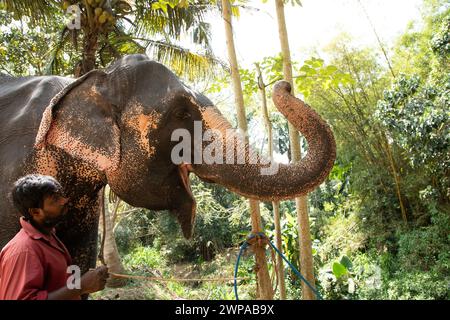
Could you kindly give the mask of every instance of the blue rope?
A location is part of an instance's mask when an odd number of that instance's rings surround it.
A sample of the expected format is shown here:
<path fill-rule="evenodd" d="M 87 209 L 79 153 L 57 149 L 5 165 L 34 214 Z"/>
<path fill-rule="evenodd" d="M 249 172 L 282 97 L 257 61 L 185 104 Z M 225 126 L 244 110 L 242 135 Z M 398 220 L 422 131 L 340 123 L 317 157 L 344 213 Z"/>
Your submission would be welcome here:
<path fill-rule="evenodd" d="M 305 282 L 307 286 L 311 289 L 319 300 L 323 300 L 323 299 L 319 292 L 306 280 L 290 261 L 276 248 L 272 242 L 268 241 L 269 243 L 274 249 L 283 259 L 287 263 L 297 276 L 298 277 Z"/>
<path fill-rule="evenodd" d="M 247 241 L 245 241 L 240 248 L 240 251 L 238 255 L 237 260 L 235 267 L 234 276 L 234 291 L 236 299 L 236 300 L 240 300 L 238 299 L 237 284 L 237 276 L 240 259 L 241 256 L 243 252 L 249 245 Z"/>
<path fill-rule="evenodd" d="M 237 283 L 237 274 L 239 266 L 240 259 L 243 252 L 250 244 L 247 242 L 251 239 L 257 236 L 264 237 L 262 238 L 267 238 L 264 233 L 261 232 L 256 234 L 251 234 L 247 239 L 242 245 L 236 261 L 234 277 L 234 289 L 236 300 L 238 300 Z M 268 241 L 269 243 L 274 250 L 278 253 L 294 272 L 300 280 L 304 281 L 306 284 L 314 293 L 319 300 L 323 299 L 319 292 L 309 283 L 295 267 L 274 245 L 269 239 Z"/>

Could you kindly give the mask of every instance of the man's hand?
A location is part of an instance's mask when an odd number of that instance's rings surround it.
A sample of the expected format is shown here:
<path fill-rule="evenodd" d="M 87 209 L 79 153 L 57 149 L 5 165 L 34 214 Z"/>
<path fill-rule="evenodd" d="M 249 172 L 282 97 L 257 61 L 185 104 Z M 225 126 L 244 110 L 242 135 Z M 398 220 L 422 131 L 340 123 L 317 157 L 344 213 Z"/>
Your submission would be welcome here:
<path fill-rule="evenodd" d="M 65 286 L 52 292 L 48 293 L 48 300 L 60 300 L 73 299 L 80 298 L 80 295 L 88 294 L 104 289 L 108 275 L 108 269 L 106 266 L 102 266 L 95 269 L 93 269 L 85 273 L 81 278 L 81 289 L 69 289 Z"/>
<path fill-rule="evenodd" d="M 109 276 L 107 267 L 103 265 L 95 269 L 90 270 L 84 274 L 81 278 L 81 288 L 82 294 L 86 294 L 96 292 L 104 289 L 108 276 Z"/>

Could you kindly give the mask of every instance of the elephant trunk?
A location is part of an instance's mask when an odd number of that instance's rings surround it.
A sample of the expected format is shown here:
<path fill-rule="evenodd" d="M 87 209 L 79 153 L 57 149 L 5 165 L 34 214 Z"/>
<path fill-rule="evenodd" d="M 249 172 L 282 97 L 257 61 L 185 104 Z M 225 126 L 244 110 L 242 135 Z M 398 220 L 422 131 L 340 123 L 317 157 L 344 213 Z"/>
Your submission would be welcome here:
<path fill-rule="evenodd" d="M 331 129 L 323 119 L 312 109 L 302 101 L 290 94 L 291 88 L 289 82 L 281 81 L 275 84 L 273 91 L 273 101 L 282 114 L 291 122 L 294 127 L 304 135 L 308 143 L 308 151 L 306 157 L 296 163 L 288 165 L 280 164 L 272 164 L 271 168 L 266 164 L 268 160 L 261 159 L 242 137 L 237 137 L 223 134 L 232 127 L 214 106 L 205 108 L 202 113 L 204 122 L 207 128 L 215 129 L 222 133 L 223 151 L 223 163 L 205 163 L 193 165 L 192 169 L 199 177 L 222 185 L 233 191 L 246 197 L 266 201 L 275 201 L 293 198 L 308 193 L 325 180 L 329 173 L 334 163 L 336 155 L 336 145 Z M 238 155 L 244 152 L 246 157 L 239 162 Z"/>

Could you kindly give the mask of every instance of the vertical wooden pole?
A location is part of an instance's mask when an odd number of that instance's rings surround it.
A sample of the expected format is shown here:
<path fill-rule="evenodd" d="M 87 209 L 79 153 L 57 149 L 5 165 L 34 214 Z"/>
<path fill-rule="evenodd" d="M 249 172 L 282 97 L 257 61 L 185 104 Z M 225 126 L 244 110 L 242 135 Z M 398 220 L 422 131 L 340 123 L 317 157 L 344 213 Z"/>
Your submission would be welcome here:
<path fill-rule="evenodd" d="M 231 12 L 231 8 L 229 0 L 222 0 L 222 14 L 224 23 L 227 45 L 228 55 L 231 71 L 231 75 L 233 86 L 237 112 L 238 124 L 239 128 L 245 133 L 247 133 L 247 124 L 245 114 L 245 109 L 241 83 L 238 67 L 233 35 Z M 265 252 L 265 244 L 256 241 L 253 246 L 255 254 L 256 266 L 258 277 L 259 298 L 265 300 L 269 300 L 273 299 L 273 291 L 270 279 Z M 254 233 L 263 232 L 259 208 L 259 201 L 249 199 L 249 203 L 251 215 L 252 231 Z"/>
<path fill-rule="evenodd" d="M 263 117 L 268 137 L 268 154 L 270 159 L 273 160 L 273 142 L 272 127 L 268 112 L 265 86 L 261 70 L 259 64 L 255 64 L 258 80 L 258 85 L 260 94 L 262 110 Z M 277 265 L 279 287 L 280 289 L 280 300 L 286 300 L 286 294 L 285 277 L 283 261 L 282 257 L 280 255 L 276 255 L 276 261 L 273 262 Z M 274 216 L 275 231 L 276 243 L 276 247 L 282 252 L 282 247 L 281 230 L 280 219 L 279 202 L 276 201 L 272 202 Z"/>
<path fill-rule="evenodd" d="M 103 259 L 102 263 L 104 262 L 108 267 L 109 271 L 113 273 L 123 274 L 125 270 L 121 261 L 117 246 L 113 229 L 114 223 L 111 216 L 116 214 L 121 200 L 117 198 L 112 212 L 109 210 L 107 205 L 108 201 L 105 196 L 105 187 L 103 190 L 100 201 L 104 212 L 101 212 L 100 217 L 100 223 L 99 223 L 102 240 L 103 245 L 101 247 Z M 107 286 L 113 288 L 121 287 L 127 284 L 127 280 L 111 277 L 107 281 Z"/>
<path fill-rule="evenodd" d="M 257 277 L 258 275 L 258 288 L 259 290 L 258 295 L 259 299 L 266 300 L 272 300 L 274 295 L 266 258 L 266 246 L 265 242 L 261 241 L 253 241 L 252 248 L 255 254 Z M 259 207 L 259 201 L 249 199 L 249 202 L 251 215 L 252 233 L 255 234 L 263 231 Z"/>
<path fill-rule="evenodd" d="M 310 234 L 309 222 L 307 202 L 307 196 L 304 196 L 296 198 L 297 219 L 299 230 L 300 262 L 300 268 L 303 275 L 312 286 L 315 286 L 313 267 L 312 246 Z M 290 94 L 294 95 L 293 88 L 292 66 L 286 25 L 284 11 L 284 5 L 283 0 L 275 0 L 278 24 L 280 42 L 282 51 L 283 63 L 283 72 L 285 80 L 291 83 L 292 90 Z M 291 152 L 291 158 L 292 162 L 297 162 L 301 160 L 301 153 L 299 137 L 297 130 L 289 122 L 289 128 Z M 302 282 L 302 289 L 303 299 L 308 300 L 314 300 L 315 296 L 311 289 L 306 284 Z"/>

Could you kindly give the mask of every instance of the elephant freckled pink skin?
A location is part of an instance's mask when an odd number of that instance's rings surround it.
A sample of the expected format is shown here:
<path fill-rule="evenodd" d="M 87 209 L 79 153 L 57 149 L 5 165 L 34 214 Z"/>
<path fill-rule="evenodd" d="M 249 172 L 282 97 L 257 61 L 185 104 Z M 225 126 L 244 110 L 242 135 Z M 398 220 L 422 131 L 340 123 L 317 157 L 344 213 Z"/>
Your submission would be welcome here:
<path fill-rule="evenodd" d="M 83 195 L 77 202 L 74 206 L 76 208 L 80 209 L 84 208 L 89 204 L 90 200 L 88 196 L 87 195 Z"/>
<path fill-rule="evenodd" d="M 41 149 L 36 152 L 35 159 L 35 165 L 36 171 L 40 173 L 41 174 L 47 175 L 55 177 L 58 173 L 58 164 L 56 160 L 52 155 L 51 153 L 44 149 Z"/>
<path fill-rule="evenodd" d="M 90 163 L 95 166 L 100 170 L 103 171 L 109 168 L 117 167 L 118 164 L 114 163 L 111 158 L 106 155 L 101 154 L 100 151 L 88 145 L 74 137 L 69 133 L 67 132 L 56 123 L 53 124 L 51 129 L 47 136 L 47 142 L 60 148 L 73 155 Z"/>
<path fill-rule="evenodd" d="M 149 135 L 150 131 L 156 129 L 158 125 L 161 115 L 153 110 L 149 114 L 145 114 L 143 106 L 137 102 L 132 102 L 127 109 L 128 110 L 122 117 L 122 122 L 135 132 L 136 136 L 136 141 L 144 154 L 149 158 L 153 156 L 155 152 L 154 146 L 150 145 Z"/>
<path fill-rule="evenodd" d="M 36 138 L 36 147 L 41 147 L 44 145 L 45 141 L 45 137 L 47 134 L 49 128 L 50 128 L 52 121 L 52 108 L 47 107 L 44 112 L 42 118 L 40 125 Z"/>
<path fill-rule="evenodd" d="M 150 112 L 145 113 L 144 108 L 140 103 L 133 101 L 128 103 L 127 111 L 122 114 L 121 121 L 123 125 L 123 130 L 128 133 L 123 137 L 122 146 L 123 144 L 120 164 L 116 170 L 106 170 L 107 180 L 117 194 L 122 195 L 132 193 L 133 188 L 138 185 L 141 186 L 147 183 L 145 180 L 147 174 L 150 174 L 147 167 L 144 165 L 143 160 L 149 161 L 154 157 L 156 150 L 155 148 L 156 140 L 150 140 L 150 135 L 152 131 L 157 129 L 162 115 L 154 110 Z M 136 147 L 128 148 L 124 146 L 134 146 Z"/>

